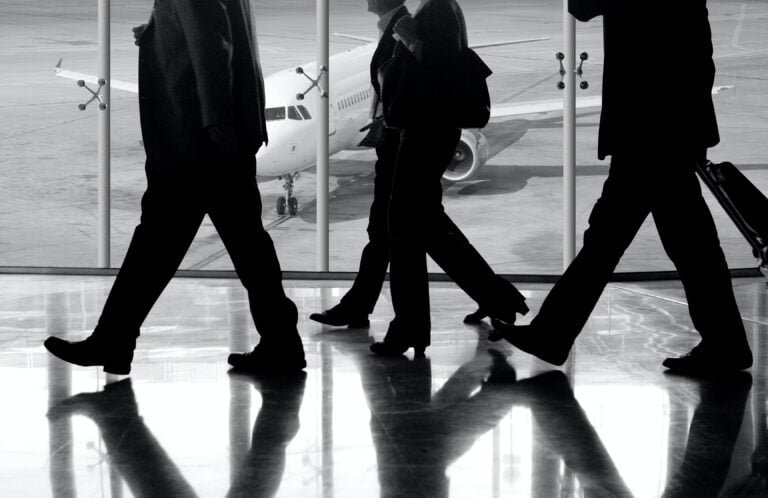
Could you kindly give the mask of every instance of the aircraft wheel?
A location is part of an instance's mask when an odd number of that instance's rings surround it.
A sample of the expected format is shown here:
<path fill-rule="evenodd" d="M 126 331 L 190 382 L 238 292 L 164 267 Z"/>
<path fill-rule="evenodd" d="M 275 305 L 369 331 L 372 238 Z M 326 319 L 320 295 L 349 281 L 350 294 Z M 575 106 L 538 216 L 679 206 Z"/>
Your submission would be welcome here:
<path fill-rule="evenodd" d="M 298 210 L 298 202 L 296 198 L 295 197 L 291 197 L 288 201 L 288 212 L 290 216 L 294 216 L 297 214 Z"/>
<path fill-rule="evenodd" d="M 281 196 L 277 198 L 276 205 L 276 210 L 277 214 L 281 216 L 285 214 L 286 210 L 286 201 L 285 197 Z"/>

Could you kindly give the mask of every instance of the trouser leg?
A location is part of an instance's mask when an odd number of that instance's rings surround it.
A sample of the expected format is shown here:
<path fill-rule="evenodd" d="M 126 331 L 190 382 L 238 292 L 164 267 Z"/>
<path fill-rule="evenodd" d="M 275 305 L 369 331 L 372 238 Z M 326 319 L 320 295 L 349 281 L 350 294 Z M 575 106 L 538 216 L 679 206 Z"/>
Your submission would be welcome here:
<path fill-rule="evenodd" d="M 428 345 L 430 326 L 429 293 L 427 273 L 426 252 L 428 241 L 443 219 L 442 190 L 440 179 L 454 152 L 459 130 L 408 129 L 403 131 L 394 173 L 392 193 L 389 209 L 389 223 L 391 250 L 390 272 L 392 301 L 395 313 L 394 332 L 410 334 L 408 338 L 396 338 L 416 345 Z M 388 335 L 387 339 L 395 339 Z"/>
<path fill-rule="evenodd" d="M 376 148 L 377 160 L 375 165 L 374 196 L 370 210 L 369 221 L 367 229 L 369 240 L 362 253 L 358 272 L 352 287 L 341 299 L 340 306 L 350 310 L 362 312 L 368 314 L 372 313 L 381 291 L 390 259 L 389 235 L 387 225 L 387 214 L 392 187 L 393 171 L 400 139 L 400 132 L 390 129 L 385 132 L 383 142 Z"/>
<path fill-rule="evenodd" d="M 237 275 L 248 292 L 250 309 L 257 329 L 264 344 L 278 344 L 282 346 L 301 347 L 301 341 L 296 327 L 298 318 L 296 306 L 285 294 L 282 284 L 282 273 L 272 239 L 262 225 L 261 216 L 262 204 L 255 177 L 255 161 L 251 156 L 232 166 L 231 171 L 212 181 L 213 191 L 208 212 L 232 260 Z"/>
<path fill-rule="evenodd" d="M 427 245 L 427 253 L 462 290 L 485 310 L 495 316 L 503 316 L 507 309 L 521 309 L 525 300 L 524 296 L 507 280 L 498 276 L 482 256 L 450 218 L 447 214 L 443 213 L 439 223 L 440 230 L 430 231 L 430 235 Z"/>
<path fill-rule="evenodd" d="M 684 287 L 693 324 L 702 337 L 702 343 L 709 343 L 715 348 L 729 347 L 742 348 L 747 345 L 745 330 L 735 299 L 730 276 L 711 213 L 702 196 L 699 182 L 695 174 L 694 158 L 679 157 L 668 160 L 665 169 L 669 172 L 663 185 L 664 190 L 652 208 L 652 214 L 666 252 L 676 267 Z"/>
<path fill-rule="evenodd" d="M 614 156 L 601 196 L 594 206 L 589 218 L 589 226 L 584 235 L 583 247 L 544 300 L 538 314 L 532 322 L 533 326 L 545 328 L 561 337 L 563 341 L 572 341 L 580 332 L 599 299 L 621 257 L 631 242 L 650 211 L 650 199 L 655 193 L 648 190 L 654 187 L 647 180 L 652 173 L 643 170 L 643 164 L 618 160 Z"/>
<path fill-rule="evenodd" d="M 138 336 L 141 325 L 164 289 L 174 275 L 195 236 L 204 216 L 203 209 L 191 200 L 189 190 L 176 184 L 151 181 L 142 199 L 142 212 L 140 224 L 136 227 L 123 263 L 108 296 L 94 333 L 99 334 L 105 333 L 134 338 Z"/>

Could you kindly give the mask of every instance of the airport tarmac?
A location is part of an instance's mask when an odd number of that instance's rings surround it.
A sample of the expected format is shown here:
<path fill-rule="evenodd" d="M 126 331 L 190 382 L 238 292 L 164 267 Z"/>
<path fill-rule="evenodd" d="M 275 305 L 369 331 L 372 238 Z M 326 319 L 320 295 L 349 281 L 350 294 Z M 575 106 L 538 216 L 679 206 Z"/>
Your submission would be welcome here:
<path fill-rule="evenodd" d="M 67 69 L 94 74 L 97 60 L 95 4 L 69 0 L 56 2 L 0 0 L 0 192 L 0 266 L 96 266 L 97 186 L 96 109 L 76 110 L 88 95 L 71 81 L 54 78 L 53 67 L 61 56 Z M 491 147 L 491 158 L 473 180 L 445 186 L 445 209 L 498 272 L 558 274 L 562 265 L 562 118 L 560 112 L 493 121 L 484 131 Z M 723 143 L 710 152 L 710 159 L 734 161 L 764 192 L 768 192 L 768 6 L 763 2 L 709 1 L 718 72 L 715 85 L 735 85 L 715 97 Z M 489 82 L 494 102 L 530 101 L 559 98 L 556 52 L 562 50 L 562 1 L 463 0 L 472 43 L 547 36 L 552 40 L 531 44 L 484 49 L 480 52 L 495 72 Z M 112 91 L 112 266 L 119 266 L 139 216 L 139 201 L 145 185 L 136 95 Z M 355 271 L 366 236 L 365 229 L 373 184 L 373 153 L 367 151 L 338 153 L 331 161 L 331 271 Z M 272 2 L 255 1 L 262 63 L 266 74 L 304 64 L 314 58 L 315 4 L 310 0 Z M 278 180 L 263 178 L 260 184 L 264 203 L 263 222 L 269 227 L 285 270 L 315 270 L 315 176 L 312 168 L 303 173 L 295 186 L 301 209 L 295 218 L 278 217 L 273 207 L 283 188 Z M 598 112 L 588 111 L 578 113 L 577 228 L 579 241 L 591 207 L 598 196 L 609 164 L 596 158 Z M 147 20 L 152 3 L 126 0 L 112 6 L 112 78 L 136 82 L 137 53 L 130 28 Z M 671 269 L 650 219 L 627 253 L 618 270 L 635 271 Z M 361 36 L 376 37 L 375 17 L 366 12 L 364 0 L 333 0 L 331 7 L 331 31 Z M 200 269 L 230 269 L 232 265 L 210 223 L 206 221 L 182 267 Z M 579 25 L 578 49 L 591 55 L 584 68 L 590 88 L 579 95 L 596 95 L 600 90 L 602 28 L 598 21 Z M 708 192 L 729 263 L 733 269 L 756 266 L 748 246 Z M 664 74 L 654 74 L 654 59 L 665 54 L 650 54 L 647 60 L 637 61 L 638 77 L 648 80 L 648 92 L 665 92 Z M 357 46 L 356 41 L 334 37 L 331 42 L 331 54 Z M 675 109 L 650 109 L 661 119 L 674 119 Z"/>

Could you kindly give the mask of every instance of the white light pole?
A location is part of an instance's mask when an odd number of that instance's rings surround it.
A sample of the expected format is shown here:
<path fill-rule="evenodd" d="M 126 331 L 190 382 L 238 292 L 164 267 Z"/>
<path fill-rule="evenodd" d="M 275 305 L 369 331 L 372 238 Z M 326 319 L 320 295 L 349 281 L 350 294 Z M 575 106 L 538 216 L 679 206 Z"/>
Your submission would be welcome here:
<path fill-rule="evenodd" d="M 318 101 L 317 117 L 318 127 L 317 139 L 316 178 L 316 209 L 316 271 L 329 271 L 329 130 L 329 98 L 323 97 L 323 91 L 329 92 L 329 72 L 321 69 L 329 67 L 329 0 L 317 0 L 317 11 L 316 15 L 317 29 L 317 63 L 318 73 L 321 97 Z"/>
<path fill-rule="evenodd" d="M 565 84 L 564 92 L 563 161 L 563 196 L 564 204 L 563 243 L 563 271 L 567 268 L 575 256 L 576 238 L 575 220 L 576 200 L 576 180 L 575 175 L 576 153 L 576 59 L 576 26 L 575 19 L 568 11 L 568 0 L 563 1 L 565 57 L 564 62 L 566 73 L 563 80 Z"/>
<path fill-rule="evenodd" d="M 107 269 L 110 265 L 110 152 L 111 148 L 110 115 L 111 110 L 110 95 L 110 17 L 110 0 L 98 0 L 98 78 L 104 82 L 100 90 L 103 107 L 98 114 L 98 157 L 99 161 L 98 186 L 98 267 Z"/>

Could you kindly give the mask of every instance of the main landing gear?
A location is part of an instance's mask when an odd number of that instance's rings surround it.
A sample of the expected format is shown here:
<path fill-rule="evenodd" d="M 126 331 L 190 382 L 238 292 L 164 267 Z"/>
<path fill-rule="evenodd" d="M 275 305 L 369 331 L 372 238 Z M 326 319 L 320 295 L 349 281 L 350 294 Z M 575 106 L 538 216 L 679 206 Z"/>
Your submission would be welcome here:
<path fill-rule="evenodd" d="M 295 216 L 298 211 L 298 200 L 293 196 L 294 180 L 298 178 L 299 173 L 293 173 L 291 174 L 286 174 L 279 177 L 283 182 L 283 187 L 286 193 L 285 196 L 278 197 L 276 204 L 276 211 L 278 215 L 282 216 L 286 214 L 286 210 L 290 216 Z"/>

